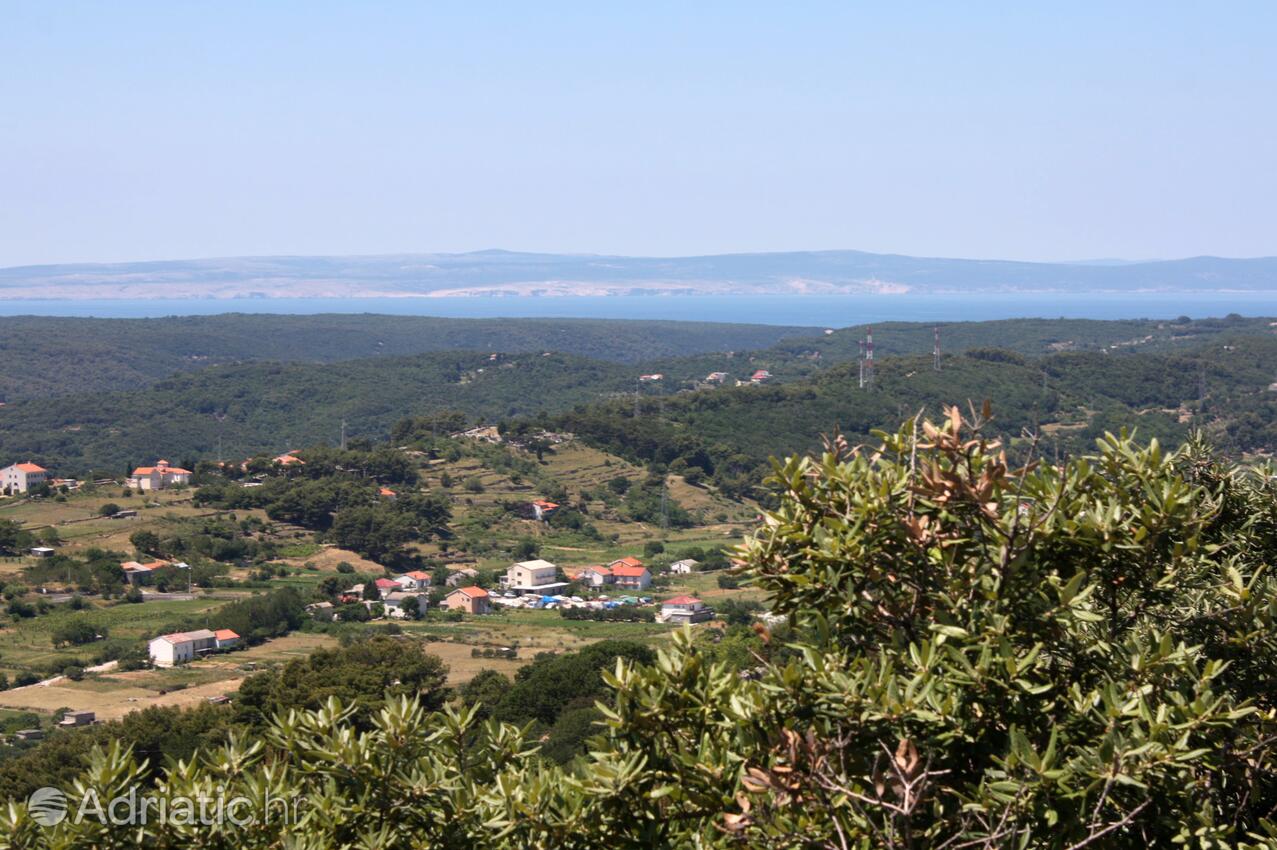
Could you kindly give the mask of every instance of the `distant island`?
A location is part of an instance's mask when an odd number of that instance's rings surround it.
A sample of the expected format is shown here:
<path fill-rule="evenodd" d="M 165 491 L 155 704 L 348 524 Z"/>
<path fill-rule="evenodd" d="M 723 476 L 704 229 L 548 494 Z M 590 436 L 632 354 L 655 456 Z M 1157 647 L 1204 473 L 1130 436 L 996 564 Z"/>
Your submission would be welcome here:
<path fill-rule="evenodd" d="M 642 295 L 904 295 L 994 293 L 1251 293 L 1277 290 L 1277 257 L 1242 259 L 1199 257 L 1166 261 L 1053 263 L 915 257 L 844 250 L 653 258 L 599 255 L 523 253 L 489 250 L 458 254 L 420 254 L 331 257 L 281 256 L 12 267 L 0 269 L 0 300 L 47 299 L 181 299 L 637 296 Z"/>

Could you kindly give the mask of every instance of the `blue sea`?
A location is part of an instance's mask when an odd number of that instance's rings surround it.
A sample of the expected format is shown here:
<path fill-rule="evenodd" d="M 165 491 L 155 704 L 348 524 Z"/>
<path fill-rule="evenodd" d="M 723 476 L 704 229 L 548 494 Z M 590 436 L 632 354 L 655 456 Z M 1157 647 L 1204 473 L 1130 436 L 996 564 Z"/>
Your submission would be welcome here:
<path fill-rule="evenodd" d="M 661 319 L 831 327 L 886 321 L 948 322 L 1016 318 L 1169 319 L 1184 315 L 1194 318 L 1217 317 L 1233 313 L 1249 316 L 1277 316 L 1277 292 L 1120 295 L 1085 293 L 1070 295 L 973 294 L 969 295 L 713 296 L 510 297 L 315 299 L 259 298 L 223 299 L 91 300 L 0 300 L 0 316 L 32 315 L 119 318 L 139 318 L 230 313 L 301 314 L 332 313 L 365 313 L 466 318 L 527 317 Z"/>

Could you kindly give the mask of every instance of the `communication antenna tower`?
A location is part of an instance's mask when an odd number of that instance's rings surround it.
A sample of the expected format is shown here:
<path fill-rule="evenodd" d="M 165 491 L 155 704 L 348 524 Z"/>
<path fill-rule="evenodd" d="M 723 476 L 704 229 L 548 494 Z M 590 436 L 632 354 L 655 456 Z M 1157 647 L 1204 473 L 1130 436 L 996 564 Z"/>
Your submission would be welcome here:
<path fill-rule="evenodd" d="M 865 371 L 864 382 L 866 386 L 872 386 L 874 382 L 874 348 L 872 326 L 867 331 L 865 346 L 866 355 L 865 358 Z"/>
<path fill-rule="evenodd" d="M 937 325 L 934 329 L 933 366 L 935 371 L 940 371 L 941 365 L 940 329 Z"/>
<path fill-rule="evenodd" d="M 862 389 L 865 385 L 865 343 L 863 339 L 858 341 L 859 349 L 858 357 L 859 373 L 859 379 L 858 386 Z"/>

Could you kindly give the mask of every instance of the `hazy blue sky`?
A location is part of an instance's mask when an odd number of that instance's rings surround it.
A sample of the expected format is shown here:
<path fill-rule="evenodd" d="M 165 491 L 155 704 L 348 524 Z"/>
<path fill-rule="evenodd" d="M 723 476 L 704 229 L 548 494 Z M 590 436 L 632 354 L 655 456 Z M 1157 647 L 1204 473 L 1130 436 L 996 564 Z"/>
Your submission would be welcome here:
<path fill-rule="evenodd" d="M 0 5 L 0 265 L 252 254 L 458 251 L 485 248 L 659 255 L 811 248 L 844 248 L 932 255 L 1042 259 L 1277 254 L 1277 3 L 1270 2 L 974 3 L 590 3 L 51 2 Z"/>

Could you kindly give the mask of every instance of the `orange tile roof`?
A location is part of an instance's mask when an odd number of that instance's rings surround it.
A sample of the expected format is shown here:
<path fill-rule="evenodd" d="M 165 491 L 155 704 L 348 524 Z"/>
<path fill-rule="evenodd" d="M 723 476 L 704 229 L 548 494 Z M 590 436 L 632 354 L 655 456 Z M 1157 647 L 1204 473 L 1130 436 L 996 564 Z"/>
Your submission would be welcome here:
<path fill-rule="evenodd" d="M 559 504 L 547 500 L 539 499 L 533 501 L 533 504 L 544 509 L 555 509 L 559 507 Z"/>
<path fill-rule="evenodd" d="M 177 467 L 166 466 L 162 467 L 158 465 L 153 467 L 138 467 L 133 472 L 134 477 L 139 476 L 150 475 L 159 469 L 162 473 L 173 474 L 181 474 L 190 475 L 192 471 Z"/>
<path fill-rule="evenodd" d="M 392 497 L 397 495 L 395 491 L 384 486 L 379 489 L 379 495 L 385 497 Z"/>
<path fill-rule="evenodd" d="M 237 633 L 229 629 L 218 629 L 214 633 L 217 640 L 237 639 L 240 637 Z"/>
<path fill-rule="evenodd" d="M 585 567 L 579 572 L 582 573 L 593 572 L 602 575 L 608 575 L 612 574 L 612 570 L 608 567 L 599 565 L 589 566 Z"/>
<path fill-rule="evenodd" d="M 15 466 L 21 471 L 29 473 L 43 472 L 47 472 L 47 470 L 31 462 L 17 463 Z"/>
<path fill-rule="evenodd" d="M 422 571 L 411 571 L 404 574 L 407 577 L 419 580 L 431 580 L 431 575 Z"/>
<path fill-rule="evenodd" d="M 671 598 L 663 601 L 662 605 L 677 605 L 700 604 L 702 601 L 695 597 L 683 595 Z"/>
<path fill-rule="evenodd" d="M 453 593 L 457 593 L 458 592 L 466 594 L 469 598 L 485 598 L 489 596 L 488 592 L 482 588 L 475 586 L 469 586 L 456 589 Z"/>
<path fill-rule="evenodd" d="M 625 557 L 614 561 L 609 565 L 614 568 L 618 565 L 632 567 L 638 566 L 639 567 L 643 566 L 642 561 L 633 556 L 627 556 Z"/>
<path fill-rule="evenodd" d="M 646 568 L 642 566 L 636 566 L 623 565 L 610 568 L 612 575 L 622 577 L 640 577 L 647 572 Z"/>

